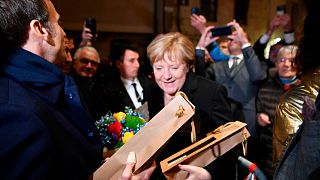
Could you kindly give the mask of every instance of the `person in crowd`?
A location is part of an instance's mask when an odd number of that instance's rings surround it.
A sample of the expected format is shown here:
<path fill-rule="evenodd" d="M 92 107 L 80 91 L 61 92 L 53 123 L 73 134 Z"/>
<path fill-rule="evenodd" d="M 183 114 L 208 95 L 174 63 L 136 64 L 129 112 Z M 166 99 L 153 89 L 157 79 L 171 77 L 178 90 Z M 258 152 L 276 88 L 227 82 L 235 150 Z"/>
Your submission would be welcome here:
<path fill-rule="evenodd" d="M 228 39 L 226 38 L 221 38 L 219 37 L 214 39 L 218 41 L 213 41 L 205 46 L 205 51 L 208 51 L 210 55 L 214 62 L 225 61 L 229 60 L 230 56 L 229 57 L 228 44 Z M 206 24 L 206 19 L 204 16 L 195 14 L 192 14 L 190 18 L 190 22 L 191 26 L 195 28 L 197 30 L 202 34 L 204 33 L 207 27 Z"/>
<path fill-rule="evenodd" d="M 289 179 L 302 179 L 315 180 L 320 178 L 320 161 L 319 157 L 320 147 L 319 143 L 320 113 L 320 65 L 317 46 L 319 38 L 317 29 L 320 27 L 320 13 L 317 7 L 317 1 L 304 0 L 304 3 L 307 10 L 307 14 L 304 21 L 303 35 L 299 45 L 300 49 L 295 60 L 298 67 L 301 71 L 302 84 L 294 88 L 282 97 L 277 109 L 276 121 L 281 120 L 283 122 L 276 123 L 274 127 L 276 129 L 274 132 L 274 142 L 279 154 L 274 154 L 281 160 L 277 164 L 277 168 L 274 174 L 274 179 L 288 180 Z M 282 128 L 282 132 L 280 132 L 280 128 Z"/>
<path fill-rule="evenodd" d="M 147 48 L 147 53 L 153 67 L 156 85 L 152 88 L 148 106 L 151 118 L 158 113 L 161 109 L 173 99 L 178 91 L 184 92 L 196 108 L 194 117 L 196 133 L 196 137 L 200 139 L 205 137 L 207 133 L 215 129 L 219 126 L 232 120 L 232 117 L 226 89 L 221 85 L 217 83 L 196 75 L 192 71 L 194 64 L 195 49 L 193 43 L 185 36 L 177 32 L 170 32 L 156 37 Z M 235 149 L 220 157 L 210 165 L 204 168 L 192 166 L 179 166 L 190 173 L 189 177 L 202 177 L 206 179 L 214 178 L 219 179 L 234 179 L 236 170 L 235 166 L 239 152 Z M 186 123 L 173 136 L 166 145 L 157 158 L 157 163 L 193 143 L 190 139 L 191 126 L 190 123 Z M 152 176 L 161 179 L 161 172 L 157 171 Z"/>
<path fill-rule="evenodd" d="M 267 67 L 264 62 L 259 61 L 249 42 L 246 34 L 238 23 L 234 21 L 227 24 L 233 26 L 236 31 L 232 33 L 234 34 L 229 36 L 228 47 L 230 54 L 230 59 L 227 61 L 223 61 L 214 63 L 207 68 L 204 68 L 204 63 L 200 61 L 196 62 L 198 65 L 196 69 L 196 73 L 216 81 L 226 87 L 228 92 L 228 97 L 240 103 L 241 104 L 243 113 L 245 117 L 245 121 L 248 125 L 249 131 L 254 138 L 256 135 L 256 115 L 255 100 L 258 89 L 258 84 L 267 78 Z M 214 28 L 213 26 L 209 26 L 206 30 L 203 36 L 198 43 L 198 46 L 204 46 L 216 39 L 210 37 L 210 29 Z"/>
<path fill-rule="evenodd" d="M 98 120 L 110 110 L 109 101 L 107 94 L 104 89 L 102 85 L 103 85 L 96 76 L 97 69 L 100 63 L 100 56 L 98 52 L 94 47 L 90 46 L 84 46 L 77 49 L 74 56 L 74 61 L 73 68 L 70 74 L 74 79 L 78 87 L 80 94 L 88 109 L 93 120 L 96 121 Z"/>
<path fill-rule="evenodd" d="M 102 147 L 100 138 L 96 128 L 79 97 L 77 89 L 73 80 L 53 64 L 57 61 L 66 59 L 65 33 L 59 24 L 60 16 L 50 0 L 0 0 L 0 8 L 0 40 L 6 46 L 0 45 L 7 51 L 1 52 L 0 67 L 0 142 L 0 169 L 1 179 L 88 179 L 101 164 L 102 158 Z M 148 175 L 147 171 L 132 177 Z M 129 179 L 130 177 L 123 175 L 123 179 Z"/>
<path fill-rule="evenodd" d="M 286 13 L 282 14 L 276 14 L 270 22 L 268 30 L 256 41 L 253 47 L 259 59 L 267 64 L 269 68 L 274 67 L 275 64 L 273 60 L 277 57 L 277 53 L 282 46 L 285 45 L 293 44 L 295 39 L 294 35 L 294 31 L 291 24 L 291 17 L 289 14 Z M 271 37 L 275 30 L 276 30 L 280 27 L 282 27 L 284 32 L 284 40 L 280 40 L 282 41 L 276 43 L 273 48 L 270 48 L 269 55 L 269 59 L 265 59 L 264 52 L 269 41 Z M 279 45 L 281 46 L 276 46 Z"/>
<path fill-rule="evenodd" d="M 258 130 L 259 134 L 259 151 L 257 152 L 258 156 L 258 165 L 267 177 L 268 179 L 272 179 L 274 170 L 272 166 L 272 141 L 273 127 L 275 115 L 275 110 L 281 96 L 287 91 L 296 85 L 300 83 L 300 81 L 297 77 L 297 71 L 294 59 L 298 50 L 298 47 L 294 45 L 288 45 L 282 47 L 279 51 L 278 55 L 275 62 L 277 73 L 273 74 L 268 79 L 264 84 L 260 86 L 257 97 L 257 121 L 259 126 Z"/>
<path fill-rule="evenodd" d="M 318 94 L 318 91 L 320 87 L 320 63 L 318 55 L 318 48 L 317 43 L 319 39 L 317 28 L 318 30 L 320 26 L 319 21 L 319 11 L 316 7 L 316 2 L 305 0 L 305 2 L 308 12 L 304 22 L 303 36 L 300 42 L 299 49 L 295 61 L 299 72 L 301 72 L 301 84 L 293 88 L 281 97 L 276 109 L 276 114 L 273 135 L 273 162 L 275 167 L 276 167 L 288 145 L 304 120 L 304 117 L 302 113 L 303 101 L 306 95 L 314 102 Z"/>
<path fill-rule="evenodd" d="M 73 67 L 77 75 L 83 77 L 92 78 L 95 74 L 100 63 L 100 56 L 98 52 L 94 47 L 90 46 L 84 46 L 77 49 L 74 56 L 74 62 Z"/>
<path fill-rule="evenodd" d="M 66 32 L 65 42 L 66 46 L 67 59 L 66 57 L 65 61 L 61 61 L 58 63 L 54 65 L 58 66 L 65 74 L 69 74 L 73 64 L 73 54 L 75 49 L 74 38 L 71 32 L 67 30 L 63 30 Z"/>
<path fill-rule="evenodd" d="M 206 68 L 205 63 L 196 56 L 196 65 L 195 71 L 197 74 L 219 83 L 226 87 L 228 93 L 228 97 L 231 101 L 233 116 L 247 123 L 247 127 L 251 135 L 251 136 L 248 142 L 248 159 L 253 162 L 257 161 L 258 136 L 257 132 L 256 113 L 256 96 L 258 92 L 258 88 L 267 77 L 267 65 L 263 62 L 259 60 L 250 44 L 246 34 L 238 23 L 234 21 L 227 24 L 233 26 L 235 30 L 232 35 L 229 35 L 228 48 L 230 55 L 230 59 L 226 61 L 215 62 Z M 217 39 L 211 37 L 211 30 L 215 26 L 209 26 L 202 35 L 197 46 L 200 48 L 204 48 Z"/>
<path fill-rule="evenodd" d="M 110 51 L 110 58 L 113 63 L 113 75 L 110 79 L 108 87 L 108 91 L 111 111 L 114 112 L 124 111 L 126 106 L 134 109 L 138 108 L 144 104 L 148 99 L 150 91 L 150 87 L 152 86 L 153 82 L 145 76 L 139 73 L 140 64 L 139 61 L 139 54 L 138 50 L 131 42 L 126 39 L 115 39 L 111 42 Z"/>

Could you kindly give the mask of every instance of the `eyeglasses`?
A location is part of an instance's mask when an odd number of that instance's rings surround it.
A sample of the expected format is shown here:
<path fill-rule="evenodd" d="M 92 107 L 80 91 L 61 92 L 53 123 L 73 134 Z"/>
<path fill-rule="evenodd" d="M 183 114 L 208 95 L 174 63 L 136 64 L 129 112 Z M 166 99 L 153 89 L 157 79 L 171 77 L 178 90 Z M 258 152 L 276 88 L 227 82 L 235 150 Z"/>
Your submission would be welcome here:
<path fill-rule="evenodd" d="M 98 62 L 84 58 L 80 59 L 79 61 L 84 64 L 89 64 L 89 63 L 94 66 L 98 66 L 100 64 Z"/>
<path fill-rule="evenodd" d="M 295 63 L 295 62 L 294 58 L 283 58 L 285 57 L 281 58 L 277 61 L 280 63 L 286 63 L 284 62 L 288 61 L 293 64 Z"/>

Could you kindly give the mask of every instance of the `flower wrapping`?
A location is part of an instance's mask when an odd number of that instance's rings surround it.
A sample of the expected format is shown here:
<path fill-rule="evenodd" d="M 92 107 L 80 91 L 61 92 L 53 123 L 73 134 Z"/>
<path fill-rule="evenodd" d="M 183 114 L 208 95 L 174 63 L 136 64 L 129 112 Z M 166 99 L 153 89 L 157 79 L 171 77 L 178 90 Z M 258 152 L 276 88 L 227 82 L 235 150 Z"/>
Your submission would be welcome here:
<path fill-rule="evenodd" d="M 96 127 L 99 131 L 102 141 L 103 145 L 108 149 L 106 150 L 112 150 L 118 148 L 119 148 L 133 137 L 133 135 L 137 133 L 142 127 L 144 127 L 147 122 L 141 114 L 132 110 L 131 108 L 127 107 L 126 107 L 124 112 L 120 112 L 112 114 L 113 113 L 109 113 L 102 117 L 99 121 L 95 122 Z"/>

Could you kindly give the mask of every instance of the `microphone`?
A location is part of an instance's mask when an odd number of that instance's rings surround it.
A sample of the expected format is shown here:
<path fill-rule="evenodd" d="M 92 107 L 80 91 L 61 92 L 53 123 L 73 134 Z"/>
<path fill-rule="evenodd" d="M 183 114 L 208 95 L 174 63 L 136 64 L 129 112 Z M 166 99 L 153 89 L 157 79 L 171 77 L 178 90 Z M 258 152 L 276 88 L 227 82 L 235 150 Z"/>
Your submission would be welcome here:
<path fill-rule="evenodd" d="M 255 164 L 240 156 L 239 155 L 238 159 L 243 166 L 249 169 L 249 172 L 255 174 L 259 180 L 267 180 L 266 176 L 264 174 L 256 165 L 257 164 Z"/>

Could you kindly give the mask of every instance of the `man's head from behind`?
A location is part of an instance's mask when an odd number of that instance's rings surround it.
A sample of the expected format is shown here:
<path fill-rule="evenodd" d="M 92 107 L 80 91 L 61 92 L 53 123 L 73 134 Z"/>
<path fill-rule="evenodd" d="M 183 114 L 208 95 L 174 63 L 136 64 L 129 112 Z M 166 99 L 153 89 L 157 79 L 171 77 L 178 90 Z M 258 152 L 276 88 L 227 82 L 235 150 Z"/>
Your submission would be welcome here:
<path fill-rule="evenodd" d="M 130 80 L 132 80 L 138 76 L 139 68 L 140 67 L 139 60 L 139 56 L 138 49 L 131 44 L 128 40 L 122 39 L 116 39 L 111 42 L 110 51 L 110 58 L 114 64 L 118 69 L 120 73 L 121 77 Z"/>
<path fill-rule="evenodd" d="M 90 77 L 94 76 L 97 70 L 98 66 L 100 62 L 100 57 L 98 51 L 94 48 L 90 46 L 85 46 L 76 50 L 74 57 L 74 64 L 73 66 L 76 72 L 79 76 L 86 77 Z"/>
<path fill-rule="evenodd" d="M 4 48 L 8 50 L 17 47 L 21 47 L 36 54 L 41 56 L 50 62 L 53 62 L 66 56 L 65 50 L 64 39 L 65 34 L 64 32 L 58 23 L 60 17 L 50 0 L 7 0 L 5 1 L 0 1 L 0 22 L 1 26 L 0 28 L 1 40 L 3 40 L 2 44 L 7 47 Z"/>

